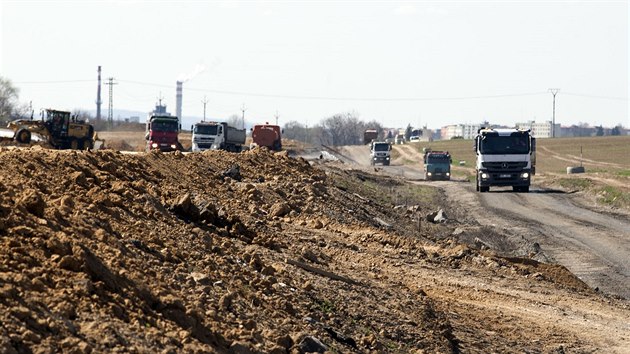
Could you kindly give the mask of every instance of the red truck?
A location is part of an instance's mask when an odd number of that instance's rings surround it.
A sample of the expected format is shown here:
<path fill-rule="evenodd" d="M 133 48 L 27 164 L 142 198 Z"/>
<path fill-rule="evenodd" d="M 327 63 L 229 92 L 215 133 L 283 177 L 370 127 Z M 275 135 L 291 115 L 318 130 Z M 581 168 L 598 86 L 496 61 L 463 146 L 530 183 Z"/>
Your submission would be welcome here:
<path fill-rule="evenodd" d="M 282 145 L 281 136 L 282 132 L 281 128 L 277 125 L 271 125 L 267 123 L 265 124 L 255 125 L 252 129 L 252 147 L 257 146 L 263 146 L 268 148 L 273 151 L 278 151 L 282 150 Z"/>
<path fill-rule="evenodd" d="M 145 137 L 147 141 L 147 151 L 154 150 L 159 150 L 165 152 L 178 150 L 182 150 L 182 146 L 178 140 L 179 125 L 177 117 L 166 114 L 153 114 L 147 119 L 146 126 L 146 132 Z"/>

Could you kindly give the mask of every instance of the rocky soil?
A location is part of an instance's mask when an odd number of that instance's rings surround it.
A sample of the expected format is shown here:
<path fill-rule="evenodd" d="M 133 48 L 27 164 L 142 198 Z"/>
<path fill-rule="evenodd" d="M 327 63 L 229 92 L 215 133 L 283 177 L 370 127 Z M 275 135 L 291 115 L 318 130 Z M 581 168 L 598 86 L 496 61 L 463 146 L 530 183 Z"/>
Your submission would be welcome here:
<path fill-rule="evenodd" d="M 161 353 L 196 352 L 241 353 L 368 352 L 424 353 L 491 352 L 626 352 L 630 349 L 629 302 L 601 295 L 586 286 L 563 267 L 525 258 L 505 258 L 489 250 L 477 250 L 456 243 L 453 234 L 462 223 L 451 218 L 434 225 L 425 216 L 448 204 L 439 190 L 421 186 L 409 187 L 402 180 L 352 169 L 340 162 L 308 161 L 258 149 L 238 154 L 224 152 L 123 154 L 115 151 L 52 151 L 37 146 L 29 148 L 0 147 L 0 353 L 108 352 Z"/>

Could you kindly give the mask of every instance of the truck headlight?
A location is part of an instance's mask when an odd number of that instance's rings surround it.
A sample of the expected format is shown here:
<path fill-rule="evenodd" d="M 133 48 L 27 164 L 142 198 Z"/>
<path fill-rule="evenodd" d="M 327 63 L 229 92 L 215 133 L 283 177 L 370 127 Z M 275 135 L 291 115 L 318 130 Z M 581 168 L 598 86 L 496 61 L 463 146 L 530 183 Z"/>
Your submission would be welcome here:
<path fill-rule="evenodd" d="M 450 176 L 450 173 L 448 172 L 446 172 L 446 176 Z"/>
<path fill-rule="evenodd" d="M 521 174 L 521 176 L 524 180 L 525 179 L 529 178 L 529 173 L 527 172 L 525 172 Z"/>
<path fill-rule="evenodd" d="M 487 179 L 489 177 L 487 173 L 482 173 L 481 176 L 482 179 Z"/>
<path fill-rule="evenodd" d="M 174 144 L 172 144 L 169 146 L 173 149 L 176 149 L 178 147 Z"/>
<path fill-rule="evenodd" d="M 427 172 L 427 175 L 430 176 L 433 174 L 431 172 Z"/>
<path fill-rule="evenodd" d="M 391 157 L 386 157 L 386 160 L 389 160 L 390 158 Z"/>
<path fill-rule="evenodd" d="M 158 144 L 157 143 L 153 143 L 151 144 L 152 148 L 157 148 L 158 146 Z"/>

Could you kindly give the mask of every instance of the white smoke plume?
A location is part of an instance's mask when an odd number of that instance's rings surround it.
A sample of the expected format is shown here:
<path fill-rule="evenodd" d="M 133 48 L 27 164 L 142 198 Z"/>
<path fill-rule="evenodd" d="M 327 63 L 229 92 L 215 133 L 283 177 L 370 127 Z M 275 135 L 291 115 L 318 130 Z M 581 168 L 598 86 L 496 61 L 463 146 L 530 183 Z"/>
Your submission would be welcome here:
<path fill-rule="evenodd" d="M 205 64 L 201 63 L 196 65 L 194 69 L 190 72 L 186 74 L 180 74 L 177 79 L 177 81 L 182 82 L 182 83 L 191 80 L 206 70 L 206 68 Z"/>

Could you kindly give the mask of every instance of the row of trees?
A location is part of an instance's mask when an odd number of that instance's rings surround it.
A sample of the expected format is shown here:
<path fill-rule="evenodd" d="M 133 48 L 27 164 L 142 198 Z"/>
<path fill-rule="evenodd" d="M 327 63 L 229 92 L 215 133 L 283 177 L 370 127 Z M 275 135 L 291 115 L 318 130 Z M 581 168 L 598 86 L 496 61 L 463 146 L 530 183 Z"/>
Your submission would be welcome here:
<path fill-rule="evenodd" d="M 315 145 L 328 145 L 332 146 L 349 145 L 358 145 L 363 144 L 363 134 L 366 129 L 375 129 L 379 132 L 379 136 L 384 136 L 384 128 L 379 122 L 375 121 L 365 122 L 359 119 L 358 113 L 350 112 L 349 113 L 337 114 L 325 119 L 319 123 L 311 127 L 297 121 L 291 121 L 285 124 L 283 137 L 300 141 Z"/>

